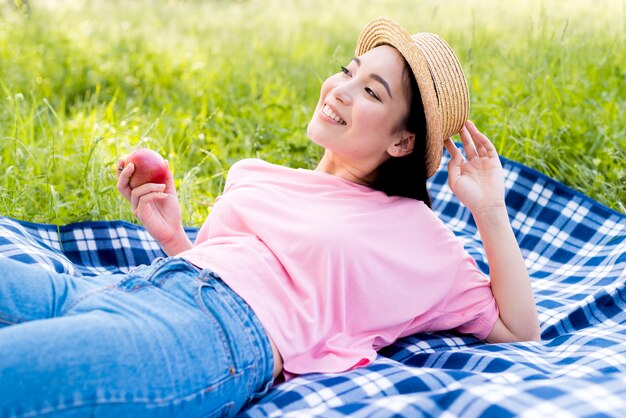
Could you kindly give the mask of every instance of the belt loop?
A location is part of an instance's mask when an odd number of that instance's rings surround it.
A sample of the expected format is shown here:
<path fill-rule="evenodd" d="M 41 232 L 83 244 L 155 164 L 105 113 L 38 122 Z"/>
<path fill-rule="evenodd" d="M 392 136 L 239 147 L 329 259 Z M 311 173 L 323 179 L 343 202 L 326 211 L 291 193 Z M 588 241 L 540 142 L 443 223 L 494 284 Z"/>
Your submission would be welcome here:
<path fill-rule="evenodd" d="M 198 276 L 199 280 L 208 283 L 214 280 L 221 280 L 221 279 L 216 273 L 211 270 L 207 269 L 199 269 L 200 272 Z"/>

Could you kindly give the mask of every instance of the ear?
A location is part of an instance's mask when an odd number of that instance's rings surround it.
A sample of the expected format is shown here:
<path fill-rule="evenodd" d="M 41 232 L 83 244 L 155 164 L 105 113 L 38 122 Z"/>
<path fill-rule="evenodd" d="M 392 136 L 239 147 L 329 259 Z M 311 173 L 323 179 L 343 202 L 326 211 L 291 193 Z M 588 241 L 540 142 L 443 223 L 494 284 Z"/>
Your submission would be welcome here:
<path fill-rule="evenodd" d="M 403 131 L 402 134 L 401 139 L 390 145 L 387 150 L 388 154 L 392 157 L 401 157 L 405 156 L 409 154 L 413 151 L 415 138 L 415 134 L 411 133 L 407 131 Z"/>

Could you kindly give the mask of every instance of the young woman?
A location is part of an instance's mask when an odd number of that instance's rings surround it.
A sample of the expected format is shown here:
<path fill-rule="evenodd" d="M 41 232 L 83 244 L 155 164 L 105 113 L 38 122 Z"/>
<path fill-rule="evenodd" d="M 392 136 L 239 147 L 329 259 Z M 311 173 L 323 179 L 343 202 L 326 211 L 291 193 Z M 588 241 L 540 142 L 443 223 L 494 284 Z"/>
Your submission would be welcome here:
<path fill-rule="evenodd" d="M 356 56 L 322 84 L 320 98 L 307 130 L 310 139 L 326 149 L 316 170 L 292 169 L 249 158 L 232 166 L 224 189 L 193 245 L 185 235 L 171 172 L 165 184 L 144 184 L 131 189 L 129 179 L 136 167 L 119 164 L 117 189 L 131 202 L 134 213 L 169 256 L 120 276 L 78 278 L 52 274 L 12 261 L 0 260 L 0 394 L 0 416 L 54 415 L 199 416 L 236 414 L 250 399 L 264 395 L 276 379 L 312 372 L 341 372 L 370 364 L 378 349 L 403 336 L 422 331 L 457 330 L 494 343 L 539 339 L 538 321 L 529 279 L 506 213 L 502 169 L 494 146 L 468 119 L 469 99 L 464 74 L 450 47 L 434 34 L 408 35 L 397 23 L 382 17 L 369 23 L 359 37 Z M 431 211 L 425 180 L 438 169 L 444 145 L 452 157 L 448 167 L 451 189 L 473 214 L 489 261 L 490 278 L 484 276 L 456 238 Z M 466 159 L 449 138 L 460 131 Z"/>

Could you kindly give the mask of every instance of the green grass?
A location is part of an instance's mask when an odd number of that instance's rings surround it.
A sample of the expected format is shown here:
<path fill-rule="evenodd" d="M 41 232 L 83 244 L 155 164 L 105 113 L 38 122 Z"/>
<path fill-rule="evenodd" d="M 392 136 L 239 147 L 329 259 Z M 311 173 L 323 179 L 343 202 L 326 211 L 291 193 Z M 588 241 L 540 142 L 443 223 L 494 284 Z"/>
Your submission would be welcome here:
<path fill-rule="evenodd" d="M 306 138 L 306 126 L 318 98 L 320 83 L 353 55 L 354 43 L 362 26 L 371 18 L 383 14 L 396 19 L 412 32 L 431 31 L 441 34 L 456 50 L 468 76 L 472 100 L 471 118 L 492 138 L 501 154 L 535 168 L 621 212 L 626 212 L 626 4 L 624 0 L 524 2 L 476 1 L 292 1 L 186 1 L 30 0 L 30 13 L 16 11 L 11 0 L 0 1 L 0 214 L 36 222 L 61 223 L 94 219 L 134 219 L 126 203 L 115 191 L 114 167 L 118 158 L 143 145 L 161 152 L 174 168 L 186 225 L 200 225 L 222 188 L 227 169 L 238 159 L 253 156 L 296 167 L 313 167 L 322 152 Z"/>

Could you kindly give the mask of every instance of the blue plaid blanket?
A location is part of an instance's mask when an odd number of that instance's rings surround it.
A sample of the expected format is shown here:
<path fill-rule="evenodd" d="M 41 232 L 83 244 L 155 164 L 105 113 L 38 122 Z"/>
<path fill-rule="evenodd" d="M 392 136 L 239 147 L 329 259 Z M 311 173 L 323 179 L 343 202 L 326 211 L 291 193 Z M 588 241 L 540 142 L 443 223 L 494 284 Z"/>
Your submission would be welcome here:
<path fill-rule="evenodd" d="M 611 210 L 551 179 L 520 164 L 503 158 L 507 191 L 506 199 L 512 224 L 525 257 L 537 301 L 542 332 L 542 342 L 502 344 L 488 344 L 471 337 L 449 333 L 416 334 L 401 340 L 379 352 L 378 359 L 368 367 L 341 374 L 317 374 L 305 375 L 275 387 L 268 395 L 242 412 L 242 416 L 259 417 L 273 416 L 376 417 L 408 416 L 581 417 L 626 416 L 626 216 Z M 149 263 L 163 254 L 154 240 L 140 227 L 124 222 L 87 222 L 61 226 L 33 224 L 0 217 L 0 255 L 75 275 L 96 275 L 106 272 L 124 272 L 136 265 Z M 447 186 L 447 173 L 442 169 L 429 181 L 435 209 L 461 239 L 483 270 L 487 268 L 476 227 L 468 211 L 460 205 Z M 187 229 L 190 238 L 194 240 L 197 229 Z"/>

